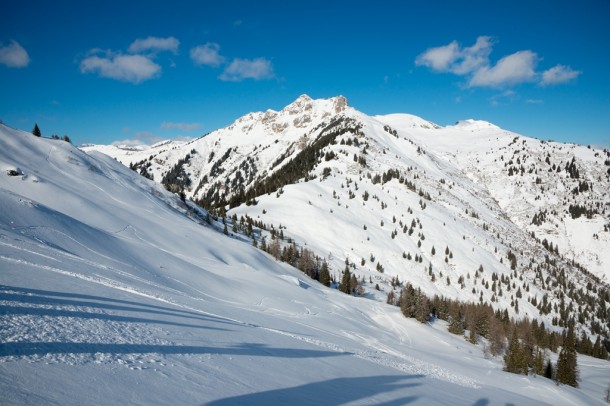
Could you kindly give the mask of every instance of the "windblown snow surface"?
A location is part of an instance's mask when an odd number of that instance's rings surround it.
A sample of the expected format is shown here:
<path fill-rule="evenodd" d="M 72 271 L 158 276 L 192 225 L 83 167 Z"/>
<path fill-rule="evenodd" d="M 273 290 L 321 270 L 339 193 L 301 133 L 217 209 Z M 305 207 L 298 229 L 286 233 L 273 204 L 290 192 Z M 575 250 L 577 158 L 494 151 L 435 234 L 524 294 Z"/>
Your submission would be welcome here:
<path fill-rule="evenodd" d="M 349 296 L 322 286 L 237 238 L 227 238 L 212 225 L 205 225 L 197 209 L 101 153 L 86 154 L 65 142 L 40 138 L 0 125 L 0 404 L 209 404 L 213 405 L 326 404 L 421 404 L 515 405 L 528 404 L 601 404 L 610 378 L 609 363 L 579 355 L 582 382 L 579 389 L 557 385 L 542 377 L 513 375 L 502 371 L 502 359 L 486 359 L 481 347 L 448 333 L 442 321 L 424 325 L 402 317 L 398 308 L 375 301 Z"/>

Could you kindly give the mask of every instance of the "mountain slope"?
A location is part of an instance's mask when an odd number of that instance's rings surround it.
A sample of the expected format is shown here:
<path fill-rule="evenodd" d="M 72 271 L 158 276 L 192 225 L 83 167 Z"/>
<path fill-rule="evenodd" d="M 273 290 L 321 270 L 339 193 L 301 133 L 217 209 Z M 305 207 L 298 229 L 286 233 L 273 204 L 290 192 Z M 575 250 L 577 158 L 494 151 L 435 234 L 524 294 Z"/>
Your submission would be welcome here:
<path fill-rule="evenodd" d="M 263 404 L 280 401 L 295 404 L 429 403 L 599 404 L 608 374 L 608 363 L 582 357 L 583 389 L 559 387 L 546 379 L 505 374 L 499 359 L 485 359 L 480 348 L 446 332 L 443 321 L 429 326 L 405 319 L 395 307 L 342 294 L 305 278 L 302 274 L 234 237 L 229 239 L 216 230 L 221 224 L 205 225 L 203 213 L 102 154 L 86 154 L 61 141 L 42 139 L 1 126 L 0 131 L 0 330 L 0 389 L 2 404 L 106 404 L 110 403 Z"/>
<path fill-rule="evenodd" d="M 328 261 L 337 282 L 346 263 L 364 284 L 366 294 L 384 300 L 387 293 L 395 288 L 395 277 L 421 288 L 426 294 L 491 304 L 495 309 L 508 309 L 510 316 L 535 318 L 559 332 L 573 318 L 590 337 L 609 333 L 608 286 L 610 255 L 610 223 L 607 212 L 610 199 L 609 152 L 572 145 L 563 145 L 527 138 L 482 121 L 466 120 L 445 128 L 406 113 L 370 117 L 348 106 L 344 97 L 315 101 L 304 95 L 278 112 L 250 113 L 229 126 L 183 145 L 160 151 L 154 149 L 114 156 L 161 182 L 223 215 L 225 208 L 240 224 L 249 218 L 266 228 L 262 235 L 270 244 L 275 234 L 284 235 L 284 246 L 293 241 Z"/>

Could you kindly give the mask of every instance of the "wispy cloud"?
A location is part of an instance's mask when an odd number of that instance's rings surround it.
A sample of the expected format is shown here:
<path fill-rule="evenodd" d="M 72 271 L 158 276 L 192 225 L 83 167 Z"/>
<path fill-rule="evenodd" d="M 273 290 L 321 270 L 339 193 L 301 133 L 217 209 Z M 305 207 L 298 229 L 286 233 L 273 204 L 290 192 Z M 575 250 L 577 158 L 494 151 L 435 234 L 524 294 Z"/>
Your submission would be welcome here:
<path fill-rule="evenodd" d="M 201 45 L 195 47 L 190 50 L 190 56 L 192 60 L 195 64 L 213 67 L 217 67 L 225 62 L 225 58 L 219 54 L 220 48 L 219 44 L 213 43 L 208 42 L 207 44 Z"/>
<path fill-rule="evenodd" d="M 161 128 L 164 129 L 176 129 L 187 132 L 196 130 L 202 126 L 198 123 L 192 123 L 170 122 L 164 122 L 162 123 L 161 124 Z"/>
<path fill-rule="evenodd" d="M 542 73 L 542 79 L 540 83 L 542 86 L 546 86 L 559 84 L 567 82 L 578 77 L 581 73 L 580 71 L 574 70 L 571 67 L 562 65 L 556 65 L 556 66 L 547 70 Z"/>
<path fill-rule="evenodd" d="M 505 88 L 528 82 L 536 82 L 544 86 L 552 85 L 566 82 L 575 78 L 581 73 L 569 67 L 562 65 L 558 65 L 541 73 L 535 70 L 541 58 L 534 52 L 530 50 L 522 50 L 503 57 L 494 64 L 489 61 L 494 42 L 490 36 L 480 36 L 474 45 L 467 47 L 462 47 L 456 40 L 446 45 L 430 48 L 415 58 L 416 66 L 425 66 L 436 72 L 446 72 L 461 76 L 465 76 L 467 80 L 466 87 L 472 87 Z"/>
<path fill-rule="evenodd" d="M 527 99 L 526 102 L 528 104 L 542 104 L 543 102 L 543 100 L 539 99 Z"/>
<path fill-rule="evenodd" d="M 16 41 L 12 40 L 10 44 L 6 45 L 0 44 L 0 63 L 8 67 L 15 68 L 20 68 L 25 67 L 29 65 L 30 59 L 28 54 L 26 50 Z"/>
<path fill-rule="evenodd" d="M 263 58 L 247 59 L 235 58 L 225 69 L 218 79 L 225 81 L 233 81 L 237 82 L 246 79 L 260 80 L 273 78 L 275 76 L 272 64 L 270 60 Z"/>
<path fill-rule="evenodd" d="M 114 141 L 111 145 L 118 146 L 124 146 L 133 147 L 145 145 L 152 145 L 163 140 L 163 139 L 157 136 L 150 132 L 146 131 L 140 131 L 135 134 L 132 138 Z"/>
<path fill-rule="evenodd" d="M 149 57 L 141 55 L 134 55 L 114 54 L 107 52 L 102 55 L 92 55 L 82 60 L 80 64 L 80 69 L 81 73 L 97 73 L 100 77 L 104 77 L 136 84 L 158 77 L 161 72 L 161 66 L 152 61 Z"/>
<path fill-rule="evenodd" d="M 154 53 L 162 51 L 168 51 L 176 54 L 180 43 L 176 38 L 171 36 L 166 38 L 162 38 L 149 36 L 149 37 L 142 39 L 137 39 L 128 47 L 128 52 L 133 53 L 137 53 L 152 52 Z"/>
<path fill-rule="evenodd" d="M 500 93 L 494 95 L 489 99 L 492 106 L 499 106 L 507 104 L 509 102 L 511 102 L 517 98 L 517 96 L 516 92 L 510 89 L 506 89 L 508 90 L 505 90 Z"/>

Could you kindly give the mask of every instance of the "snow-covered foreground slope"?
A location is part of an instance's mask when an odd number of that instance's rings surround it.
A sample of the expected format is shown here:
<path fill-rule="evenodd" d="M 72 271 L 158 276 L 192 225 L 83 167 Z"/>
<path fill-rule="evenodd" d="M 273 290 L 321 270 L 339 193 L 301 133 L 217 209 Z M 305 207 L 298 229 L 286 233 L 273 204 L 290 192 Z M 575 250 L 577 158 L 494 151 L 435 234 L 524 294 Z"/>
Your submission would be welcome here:
<path fill-rule="evenodd" d="M 88 155 L 63 142 L 38 138 L 0 125 L 0 404 L 381 404 L 600 404 L 610 376 L 609 363 L 580 356 L 582 389 L 559 387 L 544 378 L 503 373 L 501 360 L 484 358 L 481 348 L 447 333 L 442 322 L 426 326 L 404 318 L 397 307 L 342 294 L 322 286 L 238 239 L 230 239 L 200 221 L 195 208 L 188 208 L 175 196 L 100 153 Z"/>

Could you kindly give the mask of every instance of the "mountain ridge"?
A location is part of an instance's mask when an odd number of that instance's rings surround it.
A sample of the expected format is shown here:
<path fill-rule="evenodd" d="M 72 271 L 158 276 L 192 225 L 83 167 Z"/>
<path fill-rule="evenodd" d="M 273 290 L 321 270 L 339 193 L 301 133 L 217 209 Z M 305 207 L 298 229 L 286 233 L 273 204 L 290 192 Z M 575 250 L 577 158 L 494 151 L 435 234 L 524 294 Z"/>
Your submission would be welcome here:
<path fill-rule="evenodd" d="M 582 289 L 592 298 L 598 295 L 586 286 L 607 284 L 610 259 L 609 179 L 604 162 L 610 155 L 608 151 L 541 141 L 510 132 L 482 120 L 465 120 L 443 128 L 416 116 L 401 114 L 370 117 L 350 107 L 342 96 L 317 101 L 303 95 L 281 110 L 246 114 L 227 127 L 186 144 L 155 152 L 113 156 L 161 182 L 174 192 L 180 192 L 222 217 L 253 219 L 265 226 L 260 237 L 270 243 L 281 230 L 284 239 L 312 249 L 317 256 L 327 260 L 337 281 L 346 262 L 359 278 L 375 281 L 365 285 L 366 294 L 384 301 L 395 277 L 412 283 L 426 293 L 467 301 L 490 303 L 496 308 L 509 310 L 512 317 L 534 317 L 556 328 L 565 326 L 567 320 L 596 312 L 593 307 L 587 307 L 577 293 Z M 511 280 L 508 292 L 488 286 L 493 274 L 502 274 Z M 607 322 L 594 316 L 586 330 L 595 334 L 607 330 Z M 555 307 L 567 293 L 571 298 L 571 311 Z M 138 163 L 131 160 L 145 157 Z"/>

